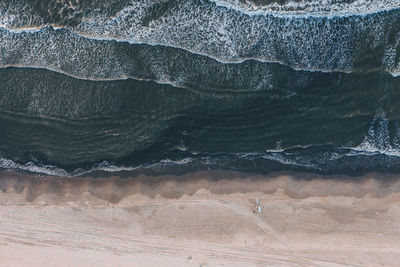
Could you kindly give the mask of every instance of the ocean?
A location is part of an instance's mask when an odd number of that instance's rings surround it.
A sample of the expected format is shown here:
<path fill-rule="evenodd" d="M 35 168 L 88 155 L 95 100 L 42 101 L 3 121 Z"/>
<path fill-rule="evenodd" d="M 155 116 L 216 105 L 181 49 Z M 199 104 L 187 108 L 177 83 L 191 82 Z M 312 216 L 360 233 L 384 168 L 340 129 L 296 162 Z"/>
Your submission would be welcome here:
<path fill-rule="evenodd" d="M 84 1 L 64 0 L 1 0 L 0 5 L 0 168 L 63 176 L 76 176 L 98 171 L 136 171 L 160 174 L 215 169 L 262 173 L 277 171 L 303 171 L 327 174 L 349 174 L 358 175 L 368 172 L 400 172 L 400 0 L 306 0 L 302 1 L 238 0 L 101 0 Z"/>

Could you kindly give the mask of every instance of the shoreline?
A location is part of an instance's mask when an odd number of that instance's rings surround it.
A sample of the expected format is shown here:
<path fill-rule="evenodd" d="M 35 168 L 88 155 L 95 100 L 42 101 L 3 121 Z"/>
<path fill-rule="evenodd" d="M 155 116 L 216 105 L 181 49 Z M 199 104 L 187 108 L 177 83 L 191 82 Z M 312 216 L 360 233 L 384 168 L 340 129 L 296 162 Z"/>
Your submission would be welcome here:
<path fill-rule="evenodd" d="M 217 266 L 226 264 L 231 266 L 258 265 L 299 266 L 343 266 L 347 265 L 370 266 L 394 266 L 400 259 L 400 175 L 371 173 L 358 177 L 339 175 L 322 176 L 314 174 L 290 172 L 272 173 L 268 175 L 249 174 L 230 171 L 204 171 L 180 175 L 151 176 L 139 175 L 133 178 L 113 176 L 102 178 L 83 177 L 63 178 L 5 170 L 0 173 L 0 265 L 15 266 L 25 265 L 60 266 L 91 266 L 101 261 L 105 266 L 112 265 L 128 266 L 134 264 L 142 266 Z M 261 213 L 257 208 L 257 197 L 260 201 Z"/>

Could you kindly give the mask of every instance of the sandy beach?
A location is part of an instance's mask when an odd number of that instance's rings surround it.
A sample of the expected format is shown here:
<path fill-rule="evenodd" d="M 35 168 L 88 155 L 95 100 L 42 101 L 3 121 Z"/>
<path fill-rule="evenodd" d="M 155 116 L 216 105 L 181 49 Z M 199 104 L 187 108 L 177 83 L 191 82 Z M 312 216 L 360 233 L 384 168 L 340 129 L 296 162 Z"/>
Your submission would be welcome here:
<path fill-rule="evenodd" d="M 400 182 L 397 175 L 368 174 L 361 177 L 333 176 L 323 176 L 299 173 L 276 173 L 265 176 L 223 171 L 212 171 L 192 173 L 179 176 L 165 176 L 153 177 L 141 175 L 131 178 L 110 177 L 96 178 L 89 177 L 61 178 L 5 170 L 0 172 L 0 266 L 247 266 L 394 266 L 400 262 Z M 261 204 L 257 208 L 257 197 Z"/>

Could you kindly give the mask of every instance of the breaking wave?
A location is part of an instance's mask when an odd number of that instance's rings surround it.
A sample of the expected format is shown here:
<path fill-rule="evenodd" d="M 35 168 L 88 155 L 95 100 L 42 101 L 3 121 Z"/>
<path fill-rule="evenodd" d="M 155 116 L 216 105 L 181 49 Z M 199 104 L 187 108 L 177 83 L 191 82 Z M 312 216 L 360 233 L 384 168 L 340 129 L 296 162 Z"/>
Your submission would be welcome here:
<path fill-rule="evenodd" d="M 358 63 L 368 56 L 371 50 L 382 50 L 384 55 L 376 55 L 374 67 L 381 65 L 385 70 L 395 74 L 399 71 L 400 5 L 397 1 L 342 1 L 307 1 L 303 3 L 289 2 L 283 5 L 274 4 L 263 6 L 256 6 L 248 1 L 177 1 L 122 1 L 123 4 L 103 9 L 76 7 L 80 15 L 78 21 L 72 24 L 54 17 L 49 18 L 28 2 L 23 6 L 20 1 L 9 1 L 2 4 L 0 16 L 0 25 L 8 29 L 20 29 L 45 26 L 49 24 L 68 29 L 74 33 L 90 39 L 128 42 L 132 44 L 142 44 L 180 48 L 193 53 L 209 57 L 224 63 L 238 63 L 248 60 L 255 60 L 263 62 L 275 62 L 287 65 L 297 70 L 319 71 L 330 72 L 334 71 L 347 72 L 357 69 Z M 79 45 L 72 36 L 71 40 L 63 39 L 63 44 Z M 37 41 L 37 46 L 57 45 L 52 42 L 48 44 L 45 40 Z M 303 16 L 293 16 L 290 12 L 306 14 Z M 263 9 L 262 13 L 250 11 L 254 9 Z M 11 41 L 3 38 L 2 42 Z M 286 16 L 275 16 L 280 13 Z M 275 14 L 272 9 L 278 9 Z"/>
<path fill-rule="evenodd" d="M 95 0 L 91 1 L 37 0 L 5 0 L 0 2 L 0 122 L 2 127 L 0 149 L 0 168 L 15 169 L 60 176 L 78 176 L 97 171 L 156 171 L 163 173 L 176 167 L 190 169 L 216 168 L 256 171 L 268 171 L 293 169 L 323 172 L 343 172 L 355 170 L 383 170 L 400 167 L 400 122 L 396 105 L 400 98 L 400 2 L 396 0 L 296 0 L 286 1 L 254 0 Z M 394 99 L 387 109 L 377 108 L 381 99 Z"/>
<path fill-rule="evenodd" d="M 251 60 L 238 64 L 233 63 L 225 64 L 201 55 L 196 55 L 180 49 L 160 46 L 132 45 L 125 43 L 90 39 L 82 37 L 65 29 L 55 29 L 50 26 L 37 31 L 29 31 L 15 32 L 0 28 L 0 41 L 4 49 L 0 57 L 0 67 L 21 67 L 42 68 L 62 73 L 75 78 L 99 81 L 132 79 L 147 81 L 154 81 L 161 84 L 170 84 L 176 87 L 201 88 L 217 90 L 246 91 L 256 91 L 269 90 L 280 87 L 281 83 L 288 83 L 287 79 L 300 82 L 304 79 L 297 79 L 308 74 L 296 72 L 289 68 L 273 63 L 263 63 Z M 283 77 L 283 73 L 287 73 L 287 77 Z"/>
<path fill-rule="evenodd" d="M 363 142 L 359 145 L 351 149 L 359 153 L 372 154 L 383 154 L 391 156 L 395 156 L 400 157 L 400 125 L 397 121 L 390 124 L 388 119 L 386 118 L 385 113 L 382 109 L 378 109 L 376 114 L 373 119 L 370 125 L 368 132 L 365 136 Z"/>
<path fill-rule="evenodd" d="M 163 174 L 176 172 L 178 167 L 180 172 L 208 169 L 223 169 L 267 173 L 272 171 L 287 170 L 310 171 L 322 173 L 348 173 L 355 172 L 400 170 L 400 127 L 398 123 L 394 123 L 394 133 L 390 132 L 389 122 L 380 108 L 372 121 L 362 143 L 355 147 L 312 146 L 281 149 L 272 149 L 257 153 L 230 154 L 213 157 L 197 155 L 195 151 L 189 151 L 193 156 L 180 159 L 163 159 L 158 161 L 136 165 L 122 164 L 104 161 L 82 168 L 68 170 L 54 166 L 37 162 L 17 163 L 11 160 L 0 157 L 0 168 L 21 170 L 36 173 L 57 176 L 67 176 L 72 177 L 76 176 L 89 175 L 94 172 L 106 172 L 110 173 L 125 172 Z M 186 146 L 184 151 L 189 150 Z M 175 148 L 181 150 L 179 146 Z"/>

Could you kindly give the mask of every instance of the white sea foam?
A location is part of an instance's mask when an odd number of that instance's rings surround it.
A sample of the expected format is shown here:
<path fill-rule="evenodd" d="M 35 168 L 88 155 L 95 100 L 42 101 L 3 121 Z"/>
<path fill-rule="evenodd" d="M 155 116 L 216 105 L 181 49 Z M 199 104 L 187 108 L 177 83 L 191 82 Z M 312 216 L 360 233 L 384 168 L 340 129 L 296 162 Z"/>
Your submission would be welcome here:
<path fill-rule="evenodd" d="M 0 157 L 0 168 L 21 170 L 30 172 L 55 176 L 75 177 L 84 175 L 99 171 L 107 172 L 112 173 L 112 172 L 133 171 L 140 169 L 159 169 L 168 166 L 185 165 L 190 163 L 194 160 L 191 158 L 184 158 L 180 160 L 175 160 L 165 159 L 155 163 L 150 164 L 146 164 L 134 166 L 118 166 L 112 163 L 105 161 L 93 165 L 93 167 L 87 170 L 79 169 L 69 172 L 64 169 L 51 165 L 36 164 L 32 162 L 28 162 L 23 164 L 17 163 L 11 160 Z"/>
<path fill-rule="evenodd" d="M 0 157 L 0 168 L 11 169 L 17 169 L 36 173 L 40 173 L 48 175 L 61 176 L 71 176 L 68 172 L 63 169 L 50 165 L 36 165 L 32 162 L 28 162 L 24 164 L 19 164 L 14 162 L 14 161 Z"/>
<path fill-rule="evenodd" d="M 395 9 L 400 7 L 399 1 L 395 0 L 360 0 L 349 3 L 347 1 L 333 0 L 307 0 L 299 2 L 293 1 L 288 1 L 284 4 L 274 3 L 266 5 L 257 5 L 250 1 L 236 0 L 210 0 L 219 6 L 223 6 L 232 9 L 251 15 L 271 15 L 279 17 L 331 17 L 361 15 L 366 15 L 379 12 Z"/>
<path fill-rule="evenodd" d="M 395 41 L 387 45 L 385 51 L 382 61 L 382 63 L 385 67 L 386 71 L 388 71 L 392 76 L 396 77 L 400 76 L 400 55 L 398 55 L 398 54 L 400 50 L 400 30 L 395 37 Z"/>
<path fill-rule="evenodd" d="M 383 46 L 387 51 L 386 56 L 382 61 L 383 66 L 391 73 L 397 73 L 398 63 L 389 60 L 398 58 L 389 53 L 396 53 L 398 45 L 392 43 L 389 37 L 400 31 L 396 23 L 400 15 L 400 2 L 387 0 L 371 1 L 356 1 L 350 4 L 343 1 L 306 1 L 299 3 L 290 2 L 281 6 L 274 4 L 262 7 L 241 3 L 244 1 L 177 1 L 162 14 L 154 17 L 150 7 L 156 2 L 149 0 L 145 1 L 134 1 L 111 17 L 100 10 L 86 11 L 80 24 L 69 29 L 80 35 L 90 39 L 128 42 L 132 44 L 144 44 L 180 48 L 195 54 L 206 56 L 224 63 L 241 63 L 247 60 L 256 60 L 262 62 L 274 62 L 287 65 L 296 70 L 319 71 L 330 72 L 334 71 L 349 72 L 353 70 L 358 55 L 366 49 L 373 49 Z M 28 8 L 22 9 L 17 7 L 4 7 L 0 15 L 0 24 L 7 29 L 31 28 L 31 19 L 22 19 L 25 15 L 37 16 L 34 10 Z M 259 15 L 254 15 L 253 9 L 264 9 Z M 42 27 L 45 25 L 38 22 L 37 26 Z M 71 42 L 65 38 L 62 42 Z M 47 44 L 43 41 L 39 46 Z"/>
<path fill-rule="evenodd" d="M 282 153 L 277 153 L 267 154 L 263 155 L 263 158 L 266 159 L 278 162 L 284 165 L 288 165 L 293 166 L 303 167 L 315 169 L 318 169 L 318 166 L 315 164 L 313 164 L 306 162 L 306 158 L 302 158 L 304 159 L 302 161 L 298 161 L 289 157 L 286 156 L 284 152 Z"/>
<path fill-rule="evenodd" d="M 400 21 L 400 1 L 378 0 L 361 0 L 348 4 L 342 1 L 314 0 L 288 3 L 284 5 L 274 4 L 262 7 L 236 0 L 194 1 L 176 1 L 174 6 L 165 13 L 144 25 L 143 20 L 149 16 L 149 8 L 155 0 L 134 1 L 111 17 L 99 10 L 86 11 L 81 23 L 74 27 L 60 26 L 55 28 L 47 27 L 43 18 L 28 5 L 22 6 L 16 1 L 0 2 L 0 54 L 0 67 L 17 66 L 44 68 L 63 73 L 76 78 L 96 80 L 114 80 L 132 78 L 140 80 L 150 80 L 179 87 L 196 80 L 204 81 L 203 75 L 215 75 L 242 86 L 241 82 L 250 88 L 263 89 L 273 87 L 274 72 L 268 64 L 253 66 L 251 75 L 236 75 L 232 64 L 243 64 L 250 60 L 266 63 L 274 62 L 287 65 L 296 70 L 334 72 L 353 72 L 357 56 L 365 50 L 381 47 L 386 50 L 380 64 L 395 77 L 400 75 L 399 49 L 400 29 L 396 22 Z M 377 153 L 400 156 L 398 142 L 390 138 L 388 123 L 384 113 L 378 112 L 363 142 L 352 150 L 358 153 Z M 0 167 L 20 169 L 54 175 L 81 175 L 87 171 L 78 170 L 72 174 L 52 166 L 37 166 L 33 163 L 21 164 L 0 158 Z M 135 51 L 138 62 L 121 53 L 120 46 L 115 46 L 113 41 L 154 46 L 154 50 Z M 284 150 L 267 152 L 263 158 L 286 164 L 310 167 L 315 166 L 284 156 Z M 208 58 L 196 59 L 197 68 L 191 65 L 194 59 L 182 52 L 170 57 L 156 51 L 157 46 L 175 48 Z M 122 170 L 129 171 L 140 167 L 128 167 L 118 166 L 105 162 L 96 166 L 91 170 L 116 171 Z M 188 164 L 192 159 L 177 161 L 165 160 L 156 164 Z M 226 68 L 226 72 L 207 73 L 209 64 L 215 64 L 213 70 Z M 185 62 L 180 69 L 168 69 L 172 62 Z M 139 65 L 145 70 L 139 71 Z M 243 80 L 235 80 L 236 76 Z"/>
<path fill-rule="evenodd" d="M 0 29 L 0 41 L 3 49 L 0 55 L 0 68 L 13 67 L 21 67 L 42 68 L 62 73 L 75 78 L 99 81 L 131 79 L 146 81 L 154 81 L 161 84 L 168 84 L 181 88 L 193 85 L 201 88 L 236 91 L 262 91 L 277 87 L 280 81 L 274 77 L 277 71 L 282 75 L 282 70 L 287 72 L 287 77 L 294 81 L 297 74 L 289 68 L 283 69 L 275 64 L 263 63 L 252 61 L 246 61 L 241 64 L 231 63 L 221 63 L 207 57 L 201 57 L 188 52 L 177 49 L 158 46 L 150 47 L 146 45 L 131 46 L 127 44 L 105 41 L 101 41 L 83 37 L 67 29 L 55 29 L 51 27 L 46 27 L 34 32 L 11 32 L 6 29 Z M 224 83 L 224 88 L 220 88 L 221 81 Z M 250 67 L 252 72 L 247 72 Z M 208 71 L 213 68 L 213 72 Z"/>
<path fill-rule="evenodd" d="M 397 123 L 395 126 L 395 132 L 393 133 L 390 132 L 389 121 L 386 117 L 384 112 L 382 109 L 378 109 L 371 123 L 367 133 L 364 138 L 363 142 L 359 145 L 355 147 L 349 148 L 352 152 L 348 153 L 349 156 L 356 156 L 362 154 L 370 155 L 373 154 L 382 154 L 390 156 L 395 156 L 400 157 L 400 127 Z"/>

